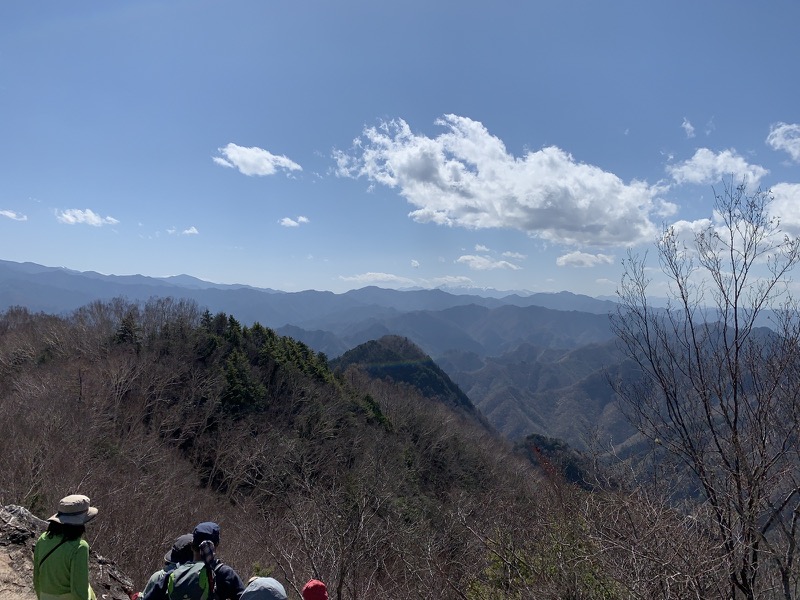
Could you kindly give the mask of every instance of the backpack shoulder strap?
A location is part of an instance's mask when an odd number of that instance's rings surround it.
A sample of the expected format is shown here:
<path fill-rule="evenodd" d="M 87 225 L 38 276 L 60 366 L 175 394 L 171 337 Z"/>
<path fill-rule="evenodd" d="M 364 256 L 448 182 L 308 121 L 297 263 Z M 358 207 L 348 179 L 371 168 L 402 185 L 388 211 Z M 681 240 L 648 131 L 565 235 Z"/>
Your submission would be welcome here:
<path fill-rule="evenodd" d="M 66 537 L 61 536 L 63 537 L 62 538 L 60 542 L 55 546 L 46 554 L 44 556 L 39 562 L 39 567 L 42 567 L 41 566 L 50 555 L 63 544 L 67 541 Z"/>

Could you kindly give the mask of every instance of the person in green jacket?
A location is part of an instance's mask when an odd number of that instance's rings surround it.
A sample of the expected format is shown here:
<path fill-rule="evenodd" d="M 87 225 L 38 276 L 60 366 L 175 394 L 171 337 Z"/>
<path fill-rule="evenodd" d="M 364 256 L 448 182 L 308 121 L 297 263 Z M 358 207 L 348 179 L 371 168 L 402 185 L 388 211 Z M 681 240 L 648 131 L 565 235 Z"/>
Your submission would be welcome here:
<path fill-rule="evenodd" d="M 68 495 L 60 500 L 57 513 L 49 518 L 48 529 L 38 538 L 34 551 L 34 587 L 38 600 L 96 600 L 96 596 L 89 583 L 89 545 L 83 537 L 85 530 L 85 524 L 94 518 L 98 512 L 97 508 L 90 506 L 90 499 L 83 495 Z"/>

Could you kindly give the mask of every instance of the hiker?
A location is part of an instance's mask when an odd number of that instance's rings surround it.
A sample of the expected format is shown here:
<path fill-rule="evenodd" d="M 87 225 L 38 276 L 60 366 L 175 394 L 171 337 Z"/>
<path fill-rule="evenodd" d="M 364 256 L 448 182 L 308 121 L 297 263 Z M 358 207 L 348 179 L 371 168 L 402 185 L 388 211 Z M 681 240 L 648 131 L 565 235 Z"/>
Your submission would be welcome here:
<path fill-rule="evenodd" d="M 322 581 L 315 579 L 311 579 L 303 586 L 302 593 L 303 600 L 328 600 L 328 594 L 326 586 Z"/>
<path fill-rule="evenodd" d="M 241 600 L 287 600 L 287 595 L 282 584 L 272 577 L 252 577 L 248 582 L 248 584 L 241 596 Z"/>
<path fill-rule="evenodd" d="M 195 560 L 202 560 L 213 570 L 214 584 L 214 593 L 217 600 L 239 600 L 245 588 L 244 583 L 234 569 L 215 558 L 215 552 L 220 542 L 220 528 L 215 522 L 204 522 L 197 525 L 193 532 L 193 548 L 195 555 Z M 208 555 L 209 545 L 203 542 L 210 542 L 210 556 Z"/>
<path fill-rule="evenodd" d="M 38 600 L 96 600 L 96 596 L 89 582 L 89 543 L 83 538 L 86 524 L 98 514 L 98 509 L 90 505 L 90 499 L 84 495 L 72 494 L 59 500 L 58 512 L 48 519 L 48 528 L 37 540 L 34 550 L 33 576 L 35 592 Z"/>
<path fill-rule="evenodd" d="M 203 522 L 196 526 L 192 534 L 192 561 L 184 563 L 165 575 L 143 596 L 143 600 L 239 600 L 245 587 L 241 579 L 234 569 L 218 560 L 215 555 L 215 550 L 220 541 L 220 530 L 218 524 L 211 522 Z"/>
<path fill-rule="evenodd" d="M 171 548 L 164 556 L 164 567 L 152 574 L 141 594 L 142 597 L 149 592 L 152 588 L 156 584 L 169 573 L 176 569 L 180 565 L 194 560 L 194 556 L 192 548 L 193 534 L 184 534 L 177 538 Z"/>

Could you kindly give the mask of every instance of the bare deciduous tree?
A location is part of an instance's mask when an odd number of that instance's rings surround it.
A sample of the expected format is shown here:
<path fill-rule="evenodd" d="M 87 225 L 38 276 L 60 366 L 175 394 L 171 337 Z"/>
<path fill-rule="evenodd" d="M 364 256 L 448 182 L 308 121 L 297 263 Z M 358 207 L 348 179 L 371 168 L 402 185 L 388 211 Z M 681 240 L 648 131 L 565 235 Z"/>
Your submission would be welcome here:
<path fill-rule="evenodd" d="M 748 192 L 746 185 L 726 184 L 722 194 L 715 194 L 715 222 L 696 234 L 691 242 L 684 245 L 676 228 L 667 228 L 656 249 L 660 265 L 669 285 L 669 304 L 665 310 L 655 309 L 649 296 L 651 281 L 644 257 L 629 255 L 619 291 L 621 304 L 613 323 L 624 350 L 641 368 L 643 376 L 637 383 L 616 385 L 630 417 L 643 434 L 689 468 L 697 487 L 685 492 L 703 505 L 709 517 L 707 528 L 718 544 L 728 577 L 731 597 L 755 598 L 776 595 L 793 599 L 798 594 L 797 549 L 800 508 L 800 463 L 797 452 L 800 399 L 800 332 L 798 312 L 788 289 L 788 275 L 800 260 L 800 238 L 792 239 L 781 234 L 778 221 L 769 215 L 770 195 L 764 191 Z"/>

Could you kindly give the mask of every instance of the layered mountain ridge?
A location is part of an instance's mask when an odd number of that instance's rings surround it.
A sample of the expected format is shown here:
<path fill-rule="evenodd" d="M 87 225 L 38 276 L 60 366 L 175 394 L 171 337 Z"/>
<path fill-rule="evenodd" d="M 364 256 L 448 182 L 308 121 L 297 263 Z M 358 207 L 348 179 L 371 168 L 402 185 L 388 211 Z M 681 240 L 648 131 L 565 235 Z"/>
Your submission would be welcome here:
<path fill-rule="evenodd" d="M 617 308 L 613 302 L 567 293 L 522 295 L 518 293 L 497 297 L 450 293 L 442 290 L 396 290 L 368 287 L 339 294 L 311 290 L 291 293 L 242 286 L 214 284 L 184 275 L 161 279 L 141 276 L 107 276 L 92 272 L 84 273 L 28 263 L 0 262 L 0 310 L 16 305 L 51 314 L 64 314 L 88 303 L 120 298 L 139 303 L 156 297 L 192 300 L 211 312 L 226 312 L 245 324 L 258 323 L 289 336 L 334 360 L 364 343 L 395 335 L 409 339 L 434 360 L 457 384 L 495 428 L 513 440 L 533 433 L 565 439 L 575 447 L 583 447 L 590 428 L 598 429 L 605 441 L 619 442 L 631 433 L 615 409 L 605 373 L 619 368 L 620 355 L 614 350 L 608 314 Z"/>

